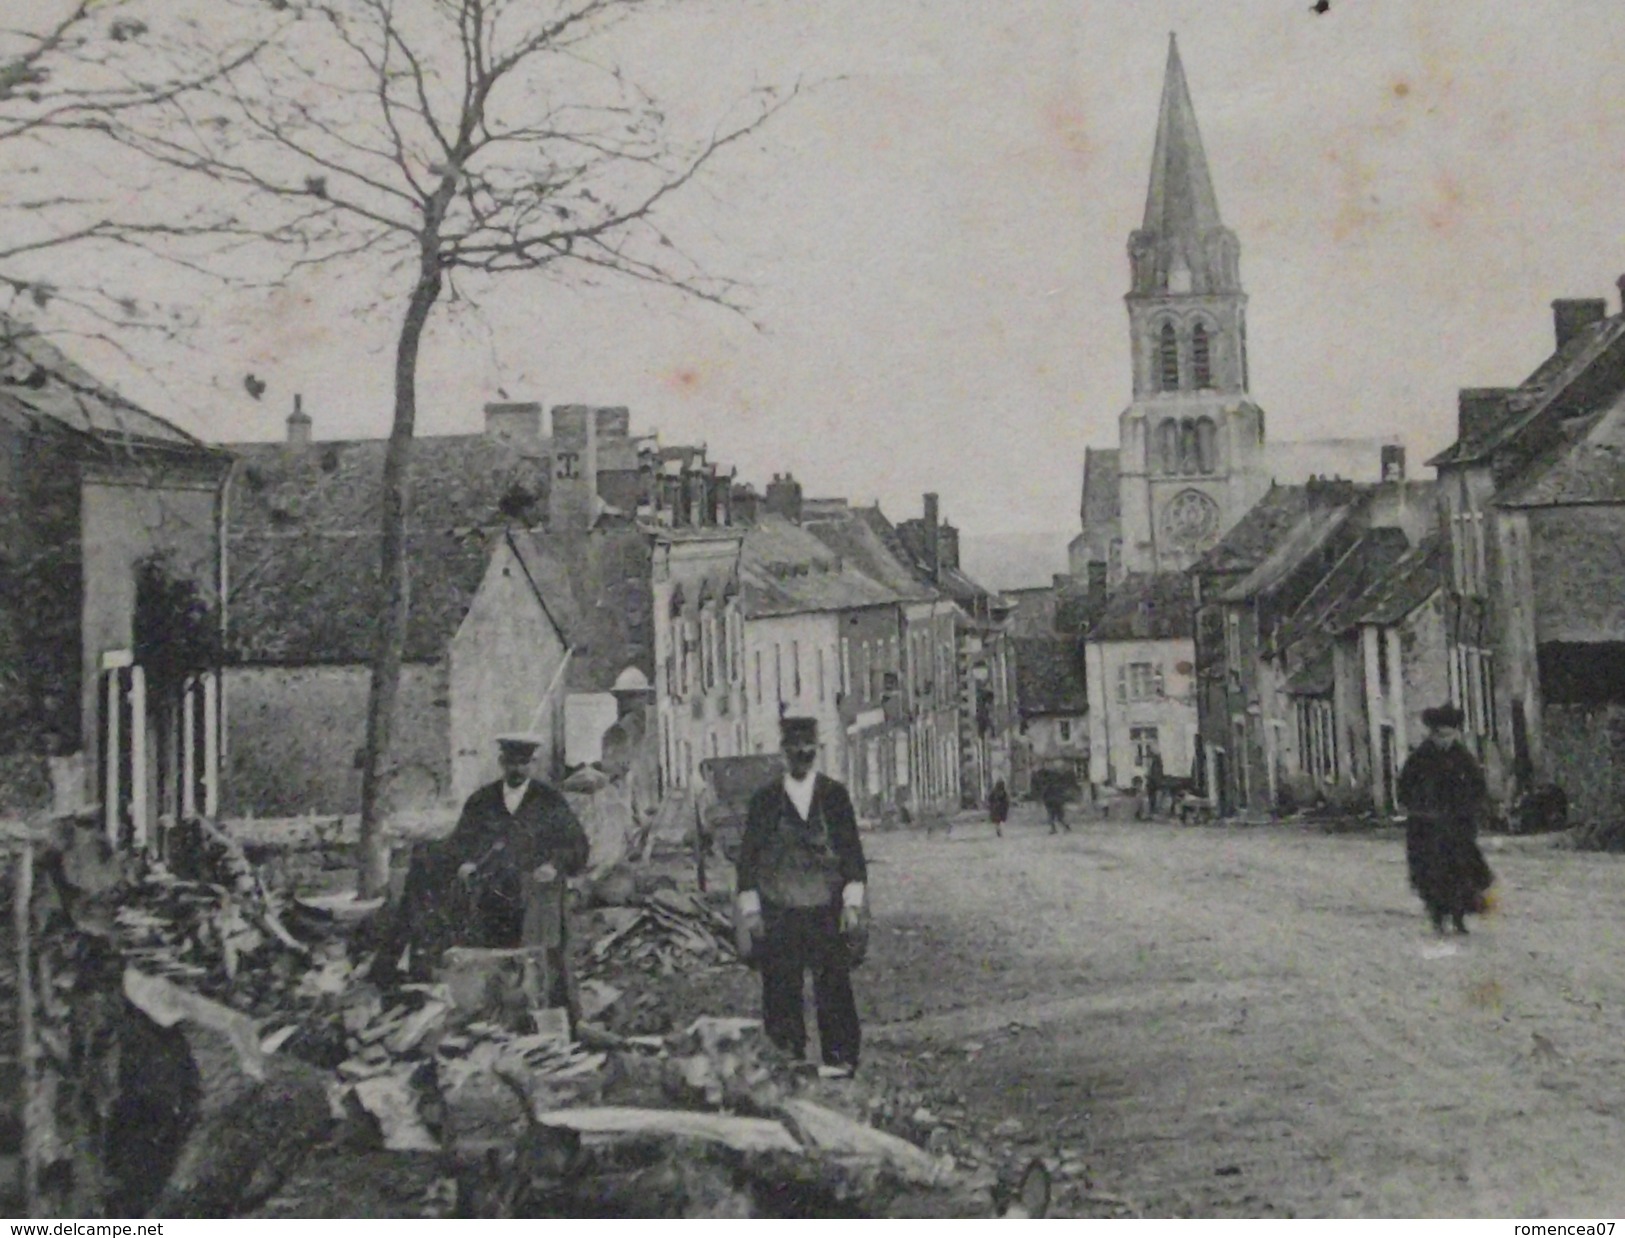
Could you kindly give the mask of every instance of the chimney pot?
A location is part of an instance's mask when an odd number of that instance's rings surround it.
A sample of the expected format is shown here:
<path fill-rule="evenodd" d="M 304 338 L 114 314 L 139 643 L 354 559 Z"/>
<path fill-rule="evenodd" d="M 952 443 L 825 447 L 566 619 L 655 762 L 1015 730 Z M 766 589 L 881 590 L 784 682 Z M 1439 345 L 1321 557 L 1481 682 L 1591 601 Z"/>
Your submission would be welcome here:
<path fill-rule="evenodd" d="M 293 410 L 286 420 L 287 443 L 298 447 L 308 445 L 312 438 L 312 419 L 302 409 L 302 395 L 295 394 Z"/>

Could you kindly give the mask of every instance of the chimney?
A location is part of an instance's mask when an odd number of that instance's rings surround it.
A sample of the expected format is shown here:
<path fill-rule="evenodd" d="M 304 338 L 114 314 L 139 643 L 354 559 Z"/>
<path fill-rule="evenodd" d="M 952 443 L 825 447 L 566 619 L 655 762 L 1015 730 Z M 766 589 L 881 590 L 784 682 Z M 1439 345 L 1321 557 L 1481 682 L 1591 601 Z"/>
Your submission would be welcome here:
<path fill-rule="evenodd" d="M 552 477 L 549 489 L 549 528 L 555 532 L 591 530 L 599 510 L 597 491 L 597 420 L 594 408 L 584 405 L 565 405 L 552 408 Z"/>
<path fill-rule="evenodd" d="M 505 403 L 485 403 L 484 408 L 486 434 L 490 437 L 525 443 L 538 443 L 542 436 L 542 404 L 534 402 Z"/>
<path fill-rule="evenodd" d="M 296 393 L 294 397 L 293 410 L 286 420 L 287 444 L 302 447 L 309 445 L 312 439 L 312 418 L 302 410 L 302 395 Z"/>
<path fill-rule="evenodd" d="M 923 520 L 926 563 L 933 583 L 940 581 L 943 564 L 942 562 L 939 523 L 939 496 L 935 493 L 926 493 L 923 497 Z"/>
<path fill-rule="evenodd" d="M 764 511 L 779 515 L 796 524 L 801 522 L 803 498 L 801 484 L 794 479 L 793 474 L 787 472 L 782 475 L 776 474 L 768 484 L 763 501 Z"/>
<path fill-rule="evenodd" d="M 1405 478 L 1405 466 L 1406 458 L 1404 445 L 1386 444 L 1381 447 L 1380 462 L 1381 469 L 1380 474 L 1382 482 L 1403 482 Z"/>
<path fill-rule="evenodd" d="M 1607 302 L 1601 298 L 1574 298 L 1553 300 L 1552 307 L 1554 318 L 1556 348 L 1560 350 L 1584 329 L 1605 319 L 1607 315 Z"/>
<path fill-rule="evenodd" d="M 1508 413 L 1509 401 L 1516 389 L 1502 388 L 1461 388 L 1458 395 L 1458 438 L 1465 441 L 1476 440 L 1486 436 L 1504 421 Z"/>
<path fill-rule="evenodd" d="M 733 523 L 746 526 L 753 526 L 758 522 L 760 499 L 752 485 L 748 483 L 733 484 L 731 499 Z"/>
<path fill-rule="evenodd" d="M 1305 489 L 1309 511 L 1321 511 L 1330 510 L 1347 504 L 1353 500 L 1355 493 L 1355 487 L 1352 481 L 1339 478 L 1317 476 L 1310 479 Z"/>
<path fill-rule="evenodd" d="M 1087 564 L 1087 574 L 1086 595 L 1091 611 L 1095 612 L 1106 603 L 1108 563 L 1093 560 Z"/>

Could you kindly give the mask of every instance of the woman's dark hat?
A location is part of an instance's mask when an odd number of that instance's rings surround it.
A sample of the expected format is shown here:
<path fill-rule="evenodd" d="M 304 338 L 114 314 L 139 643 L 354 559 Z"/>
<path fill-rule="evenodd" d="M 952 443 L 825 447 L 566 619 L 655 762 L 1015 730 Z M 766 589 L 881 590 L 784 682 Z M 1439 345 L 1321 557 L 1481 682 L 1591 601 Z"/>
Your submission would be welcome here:
<path fill-rule="evenodd" d="M 1452 703 L 1425 709 L 1421 715 L 1423 724 L 1430 728 L 1444 728 L 1459 729 L 1464 721 L 1464 713 Z"/>

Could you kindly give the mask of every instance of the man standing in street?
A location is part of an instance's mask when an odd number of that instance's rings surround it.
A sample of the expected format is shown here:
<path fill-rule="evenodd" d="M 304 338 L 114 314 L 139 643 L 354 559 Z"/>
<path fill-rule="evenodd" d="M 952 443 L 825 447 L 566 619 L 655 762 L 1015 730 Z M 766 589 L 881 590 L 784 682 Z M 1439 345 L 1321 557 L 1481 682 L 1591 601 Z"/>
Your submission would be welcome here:
<path fill-rule="evenodd" d="M 1477 844 L 1478 817 L 1486 796 L 1486 782 L 1477 761 L 1461 742 L 1462 713 L 1454 705 L 1426 709 L 1421 716 L 1429 734 L 1407 760 L 1398 779 L 1397 797 L 1407 811 L 1407 857 L 1410 880 L 1423 901 L 1436 932 L 1443 933 L 1445 916 L 1449 916 L 1457 933 L 1467 933 L 1464 915 L 1484 910 L 1493 875 Z"/>
<path fill-rule="evenodd" d="M 381 956 L 379 962 L 393 970 L 402 947 L 413 945 L 413 976 L 424 980 L 424 960 L 416 957 L 426 945 L 435 956 L 448 946 L 502 949 L 541 945 L 548 948 L 549 1004 L 568 1005 L 568 982 L 565 970 L 564 879 L 583 871 L 588 857 L 588 840 L 569 804 L 556 789 L 530 776 L 540 738 L 530 734 L 508 734 L 497 738 L 501 778 L 476 790 L 466 801 L 453 832 L 443 840 L 416 849 L 407 879 L 397 930 L 389 945 L 394 957 Z"/>
<path fill-rule="evenodd" d="M 795 1059 L 805 1056 L 806 1040 L 802 993 L 804 972 L 812 971 L 823 1075 L 850 1076 L 859 1062 L 860 1032 L 849 969 L 861 960 L 866 944 L 866 867 L 851 799 L 844 785 L 815 771 L 818 749 L 816 719 L 786 716 L 781 722 L 781 741 L 786 767 L 784 776 L 759 790 L 751 800 L 737 864 L 738 909 L 742 951 L 762 972 L 764 1029 L 770 1041 Z"/>

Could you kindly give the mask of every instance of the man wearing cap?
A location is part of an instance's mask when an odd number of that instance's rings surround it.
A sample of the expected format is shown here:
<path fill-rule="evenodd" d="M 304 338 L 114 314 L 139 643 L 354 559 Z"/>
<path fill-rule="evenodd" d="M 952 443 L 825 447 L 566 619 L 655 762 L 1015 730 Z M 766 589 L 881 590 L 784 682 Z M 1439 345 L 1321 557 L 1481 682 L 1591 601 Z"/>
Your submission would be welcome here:
<path fill-rule="evenodd" d="M 1422 718 L 1429 734 L 1405 762 L 1396 788 L 1399 801 L 1407 810 L 1407 858 L 1410 881 L 1423 901 L 1436 932 L 1443 933 L 1445 916 L 1449 916 L 1457 933 L 1467 933 L 1464 915 L 1483 911 L 1493 876 L 1477 844 L 1478 817 L 1486 797 L 1486 782 L 1478 763 L 1461 741 L 1462 712 L 1452 704 L 1424 710 Z"/>
<path fill-rule="evenodd" d="M 812 971 L 823 1073 L 849 1075 L 858 1066 L 860 1031 L 849 971 L 861 959 L 866 942 L 866 867 L 851 799 L 843 784 L 814 771 L 818 753 L 816 719 L 787 717 L 780 722 L 785 775 L 756 792 L 751 801 L 737 863 L 738 901 L 742 947 L 762 973 L 764 1027 L 769 1040 L 796 1059 L 805 1055 L 806 1037 L 802 997 L 803 973 Z"/>
<path fill-rule="evenodd" d="M 502 777 L 469 795 L 454 830 L 443 840 L 415 848 L 397 921 L 379 957 L 380 979 L 392 974 L 407 943 L 413 945 L 412 973 L 418 978 L 427 978 L 420 952 L 436 955 L 449 945 L 502 950 L 528 944 L 551 947 L 552 1004 L 565 1005 L 569 987 L 564 972 L 563 879 L 584 870 L 588 853 L 587 837 L 565 798 L 552 787 L 529 776 L 541 738 L 525 732 L 496 737 Z M 539 907 L 552 907 L 559 917 L 546 925 L 536 922 Z"/>

